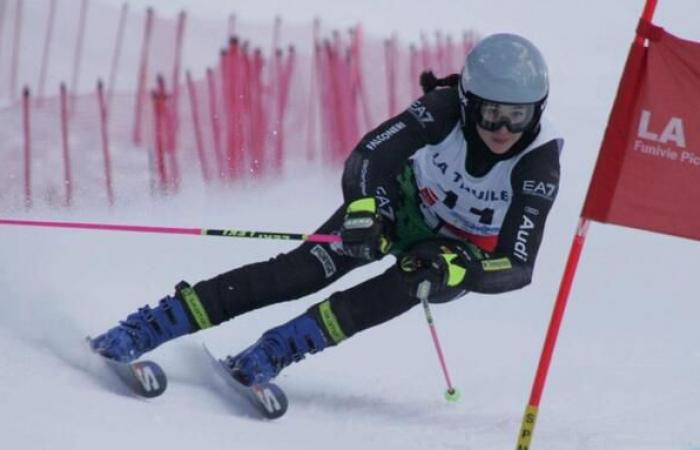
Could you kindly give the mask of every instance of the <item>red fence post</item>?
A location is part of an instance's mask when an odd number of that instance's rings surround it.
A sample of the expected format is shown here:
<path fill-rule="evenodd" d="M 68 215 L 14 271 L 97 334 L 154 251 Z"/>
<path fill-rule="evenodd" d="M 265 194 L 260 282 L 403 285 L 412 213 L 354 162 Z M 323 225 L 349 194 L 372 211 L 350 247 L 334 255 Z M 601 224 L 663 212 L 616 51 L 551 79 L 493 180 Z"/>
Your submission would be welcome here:
<path fill-rule="evenodd" d="M 122 50 L 125 29 L 129 8 L 128 3 L 124 3 L 122 6 L 115 41 L 115 45 L 112 58 L 108 83 L 108 104 L 111 108 L 112 101 L 116 85 L 116 77 Z"/>
<path fill-rule="evenodd" d="M 370 107 L 367 94 L 362 66 L 363 58 L 362 51 L 364 39 L 363 38 L 364 34 L 362 29 L 359 25 L 353 28 L 351 49 L 354 62 L 355 60 L 354 69 L 352 73 L 355 87 L 357 91 L 357 95 L 362 105 L 362 109 L 365 125 L 363 131 L 369 130 L 373 124 Z M 354 143 L 349 144 L 354 146 Z"/>
<path fill-rule="evenodd" d="M 25 86 L 23 93 L 22 109 L 23 113 L 24 150 L 24 190 L 25 198 L 24 203 L 26 208 L 30 208 L 32 206 L 31 159 L 31 141 L 30 92 L 29 88 Z"/>
<path fill-rule="evenodd" d="M 0 0 L 0 59 L 1 61 L 2 53 L 3 43 L 2 39 L 4 35 L 4 28 L 5 18 L 7 10 L 7 2 L 10 0 Z"/>
<path fill-rule="evenodd" d="M 211 68 L 208 68 L 206 73 L 207 77 L 209 108 L 209 115 L 212 133 L 212 137 L 217 165 L 219 178 L 223 177 L 225 173 L 224 166 L 224 159 L 221 144 L 221 138 L 220 111 L 217 100 L 221 96 L 217 94 L 216 83 L 214 72 Z"/>
<path fill-rule="evenodd" d="M 10 80 L 10 98 L 14 101 L 17 97 L 17 87 L 19 71 L 19 54 L 21 47 L 20 43 L 21 39 L 23 20 L 23 4 L 22 0 L 16 0 L 14 32 L 11 69 Z"/>
<path fill-rule="evenodd" d="M 342 147 L 344 146 L 346 139 L 344 115 L 346 109 L 345 100 L 346 99 L 339 85 L 341 59 L 339 39 L 339 34 L 335 31 L 336 41 L 335 45 L 328 45 L 329 56 L 328 61 L 328 76 L 331 93 L 332 104 L 328 105 L 333 117 L 333 125 L 331 137 L 333 148 L 334 161 L 341 160 Z"/>
<path fill-rule="evenodd" d="M 73 184 L 70 155 L 69 140 L 69 123 L 67 89 L 65 83 L 61 83 L 60 88 L 60 107 L 61 129 L 62 155 L 63 155 L 64 171 L 65 204 L 67 207 L 71 207 L 73 203 Z"/>
<path fill-rule="evenodd" d="M 397 95 L 397 82 L 396 61 L 394 49 L 395 45 L 395 41 L 393 38 L 385 40 L 384 46 L 385 50 L 385 62 L 387 86 L 388 98 L 387 107 L 388 105 L 388 116 L 392 117 L 395 115 L 398 108 Z"/>
<path fill-rule="evenodd" d="M 71 94 L 73 98 L 73 104 L 78 91 L 80 71 L 82 60 L 83 48 L 89 3 L 89 0 L 82 0 L 80 10 L 78 30 L 74 58 L 71 88 Z"/>
<path fill-rule="evenodd" d="M 241 105 L 242 108 L 240 116 L 242 128 L 242 145 L 241 150 L 247 152 L 243 159 L 247 159 L 248 165 L 246 169 L 246 173 L 257 173 L 258 163 L 255 159 L 254 143 L 255 139 L 254 132 L 253 109 L 253 64 L 250 53 L 248 40 L 243 45 L 240 64 L 241 64 Z"/>
<path fill-rule="evenodd" d="M 436 48 L 435 52 L 436 66 L 436 70 L 439 75 L 437 76 L 443 76 L 447 75 L 447 70 L 446 55 L 444 37 L 443 33 L 439 31 L 436 31 L 435 36 Z"/>
<path fill-rule="evenodd" d="M 175 130 L 172 106 L 172 96 L 167 93 L 165 82 L 165 78 L 160 73 L 157 77 L 157 88 L 161 96 L 161 101 L 162 105 L 160 112 L 162 140 L 165 162 L 168 168 L 167 173 L 167 187 L 175 191 L 179 188 L 180 182 L 180 173 L 176 154 L 174 146 L 174 136 Z"/>
<path fill-rule="evenodd" d="M 411 44 L 409 48 L 409 81 L 411 88 L 411 95 L 413 99 L 415 99 L 421 96 L 421 89 L 418 81 L 421 71 L 420 67 L 418 51 L 415 45 Z"/>
<path fill-rule="evenodd" d="M 199 113 L 199 108 L 197 95 L 193 80 L 189 71 L 187 71 L 186 74 L 187 87 L 188 87 L 192 118 L 195 141 L 198 157 L 204 181 L 208 183 L 210 180 L 210 175 L 204 148 L 203 138 Z"/>
<path fill-rule="evenodd" d="M 110 149 L 109 138 L 109 128 L 107 107 L 102 80 L 98 80 L 97 87 L 99 113 L 104 166 L 105 184 L 107 196 L 110 206 L 113 206 L 115 201 L 113 188 L 112 175 L 112 169 Z"/>
<path fill-rule="evenodd" d="M 226 76 L 225 81 L 227 88 L 226 94 L 227 110 L 227 127 L 228 149 L 227 155 L 228 171 L 229 177 L 232 179 L 236 178 L 243 174 L 242 136 L 243 132 L 242 128 L 241 99 L 242 95 L 241 64 L 241 49 L 237 38 L 230 39 L 230 41 L 224 64 L 225 68 L 224 71 Z"/>
<path fill-rule="evenodd" d="M 445 76 L 451 73 L 458 71 L 459 67 L 455 63 L 455 49 L 453 40 L 451 35 L 448 35 L 446 39 L 445 48 L 445 55 L 446 53 L 445 61 L 446 67 L 445 72 L 440 76 Z"/>
<path fill-rule="evenodd" d="M 221 101 L 220 109 L 221 113 L 221 119 L 217 122 L 221 125 L 219 129 L 221 138 L 222 158 L 221 177 L 230 180 L 231 178 L 230 164 L 231 156 L 231 114 L 231 106 L 228 98 L 232 95 L 229 77 L 228 58 L 228 48 L 225 48 L 220 51 L 219 66 L 219 74 L 221 91 L 219 97 Z"/>
<path fill-rule="evenodd" d="M 50 0 L 49 12 L 48 14 L 47 25 L 43 48 L 37 92 L 38 92 L 38 103 L 42 105 L 44 98 L 45 84 L 50 58 L 50 45 L 52 41 L 57 0 Z"/>
<path fill-rule="evenodd" d="M 285 140 L 284 135 L 285 117 L 288 104 L 291 79 L 294 71 L 296 60 L 296 52 L 294 47 L 290 46 L 288 50 L 287 58 L 285 62 L 279 66 L 279 97 L 277 106 L 278 110 L 277 117 L 277 129 L 278 133 L 277 140 L 276 158 L 277 169 L 281 169 L 285 158 Z"/>
<path fill-rule="evenodd" d="M 235 35 L 236 23 L 236 15 L 234 14 L 230 14 L 228 18 L 228 25 L 227 30 L 228 34 L 227 38 L 229 38 Z"/>
<path fill-rule="evenodd" d="M 330 160 L 336 162 L 336 157 L 337 136 L 335 111 L 333 107 L 336 103 L 334 97 L 334 92 L 332 84 L 332 78 L 333 50 L 329 41 L 325 40 L 317 49 L 320 63 L 319 68 L 321 83 L 321 102 L 322 134 L 322 138 L 323 147 L 327 153 Z"/>
<path fill-rule="evenodd" d="M 175 54 L 173 66 L 172 81 L 172 94 L 170 104 L 171 118 L 172 122 L 171 125 L 172 151 L 177 150 L 177 140 L 179 129 L 179 108 L 180 86 L 181 63 L 185 30 L 187 15 L 185 11 L 181 11 L 178 16 L 176 35 Z"/>
<path fill-rule="evenodd" d="M 154 12 L 152 8 L 148 8 L 146 12 L 141 57 L 138 76 L 138 81 L 135 104 L 133 138 L 133 143 L 140 146 L 142 137 L 141 134 L 142 128 L 143 105 L 145 98 L 148 67 L 148 63 L 154 18 Z"/>
<path fill-rule="evenodd" d="M 307 161 L 313 160 L 316 154 L 316 129 L 318 94 L 317 84 L 319 84 L 318 74 L 319 66 L 318 54 L 320 25 L 320 20 L 316 17 L 313 22 L 312 47 L 312 60 L 310 70 L 310 83 L 308 95 L 307 123 L 306 146 L 306 157 Z"/>
<path fill-rule="evenodd" d="M 165 160 L 165 154 L 163 134 L 163 126 L 162 113 L 163 107 L 162 94 L 157 90 L 153 90 L 151 95 L 153 104 L 154 112 L 153 124 L 154 128 L 155 164 L 157 179 L 157 186 L 161 192 L 165 192 L 167 188 L 167 174 Z"/>

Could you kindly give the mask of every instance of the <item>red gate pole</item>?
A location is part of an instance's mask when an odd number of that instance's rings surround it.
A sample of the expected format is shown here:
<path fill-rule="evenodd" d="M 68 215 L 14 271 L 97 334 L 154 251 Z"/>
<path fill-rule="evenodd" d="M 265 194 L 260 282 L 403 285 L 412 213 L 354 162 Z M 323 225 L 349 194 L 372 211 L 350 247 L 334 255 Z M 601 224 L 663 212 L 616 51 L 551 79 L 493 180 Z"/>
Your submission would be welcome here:
<path fill-rule="evenodd" d="M 105 184 L 107 196 L 110 206 L 113 206 L 115 202 L 112 177 L 112 169 L 110 149 L 109 138 L 109 128 L 107 108 L 102 80 L 98 80 L 97 87 L 99 113 L 104 166 Z"/>
<path fill-rule="evenodd" d="M 16 0 L 14 32 L 11 69 L 10 82 L 10 98 L 14 101 L 17 97 L 17 86 L 19 70 L 19 54 L 21 46 L 20 43 L 22 31 L 23 1 L 21 0 Z"/>
<path fill-rule="evenodd" d="M 50 45 L 52 41 L 55 18 L 57 0 L 50 0 L 49 12 L 48 16 L 46 33 L 43 47 L 42 60 L 40 68 L 40 74 L 38 84 L 38 103 L 42 105 L 44 98 L 46 75 L 47 74 L 50 57 Z"/>
<path fill-rule="evenodd" d="M 529 450 L 540 402 L 550 364 L 569 295 L 585 240 L 590 221 L 587 219 L 581 218 L 574 238 L 571 247 L 563 276 L 553 310 L 542 351 L 529 400 L 521 426 L 516 450 Z"/>
<path fill-rule="evenodd" d="M 24 192 L 25 196 L 24 203 L 26 208 L 31 208 L 32 204 L 31 162 L 31 141 L 30 92 L 29 88 L 25 87 L 23 91 L 23 100 L 22 104 L 23 118 L 24 146 Z"/>
<path fill-rule="evenodd" d="M 124 3 L 122 6 L 120 16 L 115 42 L 115 46 L 110 67 L 110 73 L 108 83 L 108 105 L 111 107 L 116 84 L 116 76 L 121 55 L 123 44 L 126 22 L 128 16 L 129 8 L 128 3 Z"/>
<path fill-rule="evenodd" d="M 148 8 L 146 12 L 142 49 L 138 77 L 138 83 L 135 102 L 133 141 L 134 145 L 140 145 L 142 137 L 141 135 L 142 127 L 143 106 L 145 102 L 149 52 L 153 26 L 154 16 L 154 12 L 152 8 Z"/>
<path fill-rule="evenodd" d="M 87 20 L 87 16 L 89 4 L 89 0 L 82 0 L 80 10 L 78 30 L 74 58 L 71 88 L 72 102 L 72 108 L 74 105 L 78 89 L 84 42 L 85 32 Z"/>
<path fill-rule="evenodd" d="M 585 240 L 590 220 L 581 216 L 571 247 L 558 293 L 553 310 L 532 388 L 529 400 L 521 425 L 516 450 L 529 450 L 535 426 L 540 403 L 550 365 L 569 295 Z M 643 20 L 651 21 L 658 0 L 647 0 L 642 15 Z M 643 39 L 638 33 L 635 39 L 636 43 L 643 45 Z"/>
<path fill-rule="evenodd" d="M 69 122 L 68 108 L 67 89 L 65 83 L 61 83 L 60 88 L 60 106 L 62 151 L 64 167 L 65 206 L 71 207 L 73 203 L 73 183 L 70 157 L 69 138 L 69 131 L 68 120 Z"/>

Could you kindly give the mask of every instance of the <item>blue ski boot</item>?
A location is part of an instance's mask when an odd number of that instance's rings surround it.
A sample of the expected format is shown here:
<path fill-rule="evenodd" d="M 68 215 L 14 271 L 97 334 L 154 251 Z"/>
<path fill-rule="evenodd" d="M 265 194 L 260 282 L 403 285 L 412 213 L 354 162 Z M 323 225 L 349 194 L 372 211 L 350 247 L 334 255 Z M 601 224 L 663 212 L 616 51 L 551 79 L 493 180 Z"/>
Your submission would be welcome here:
<path fill-rule="evenodd" d="M 314 318 L 308 312 L 282 325 L 269 330 L 254 344 L 236 356 L 228 356 L 224 361 L 234 378 L 241 383 L 247 386 L 266 383 L 278 375 L 281 370 L 294 362 L 300 361 L 308 353 L 312 354 L 323 350 L 328 344 L 326 337 Z"/>
<path fill-rule="evenodd" d="M 172 339 L 192 332 L 197 329 L 191 324 L 182 301 L 175 297 L 168 296 L 162 299 L 157 307 L 153 308 L 145 306 L 130 315 L 117 326 L 98 336 L 91 341 L 93 349 L 105 357 L 122 362 L 130 362 L 165 342 Z"/>

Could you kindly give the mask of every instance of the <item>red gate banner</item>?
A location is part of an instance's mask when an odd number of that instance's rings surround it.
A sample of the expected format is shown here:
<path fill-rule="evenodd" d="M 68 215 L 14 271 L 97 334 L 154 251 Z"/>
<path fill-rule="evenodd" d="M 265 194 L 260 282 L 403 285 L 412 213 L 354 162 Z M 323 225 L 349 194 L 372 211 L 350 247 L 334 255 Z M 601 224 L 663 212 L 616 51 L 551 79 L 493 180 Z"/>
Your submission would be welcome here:
<path fill-rule="evenodd" d="M 679 38 L 642 19 L 637 34 L 650 41 L 646 48 L 640 38 L 633 44 L 626 64 L 582 213 L 584 218 L 700 240 L 700 44 Z"/>

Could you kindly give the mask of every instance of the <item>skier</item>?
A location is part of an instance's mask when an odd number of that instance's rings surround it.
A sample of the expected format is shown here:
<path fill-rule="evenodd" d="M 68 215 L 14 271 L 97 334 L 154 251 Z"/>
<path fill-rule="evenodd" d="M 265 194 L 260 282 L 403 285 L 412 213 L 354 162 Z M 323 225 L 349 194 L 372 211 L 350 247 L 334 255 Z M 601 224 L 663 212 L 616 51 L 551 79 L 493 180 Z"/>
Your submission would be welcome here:
<path fill-rule="evenodd" d="M 559 156 L 564 142 L 542 115 L 548 95 L 548 71 L 539 49 L 526 39 L 515 34 L 495 34 L 482 39 L 469 54 L 461 72 L 441 80 L 426 72 L 420 81 L 427 93 L 402 113 L 367 133 L 346 159 L 342 180 L 344 203 L 316 232 L 340 234 L 342 244 L 303 243 L 295 249 L 264 262 L 246 265 L 193 285 L 182 282 L 154 308 L 145 306 L 91 342 L 95 351 L 115 360 L 129 362 L 171 339 L 216 325 L 252 310 L 315 293 L 355 268 L 392 254 L 398 261 L 385 272 L 344 291 L 336 292 L 292 320 L 265 332 L 258 341 L 225 362 L 233 378 L 246 385 L 268 381 L 293 362 L 337 344 L 359 332 L 392 319 L 419 303 L 419 295 L 426 295 L 429 302 L 449 302 L 471 292 L 494 294 L 521 288 L 530 283 L 547 216 L 558 192 Z"/>

